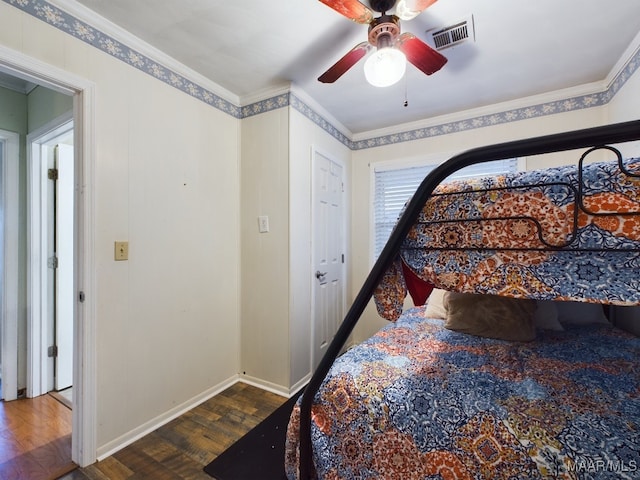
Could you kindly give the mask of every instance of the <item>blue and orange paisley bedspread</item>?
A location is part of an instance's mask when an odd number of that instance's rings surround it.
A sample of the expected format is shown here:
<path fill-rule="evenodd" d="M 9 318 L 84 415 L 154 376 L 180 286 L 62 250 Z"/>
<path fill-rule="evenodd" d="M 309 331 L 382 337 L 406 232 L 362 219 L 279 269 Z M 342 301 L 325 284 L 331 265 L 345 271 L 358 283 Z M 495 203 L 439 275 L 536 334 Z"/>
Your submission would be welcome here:
<path fill-rule="evenodd" d="M 425 319 L 423 307 L 408 309 L 397 321 L 381 329 L 377 334 L 339 357 L 316 395 L 312 409 L 313 460 L 319 479 L 525 479 L 551 478 L 572 479 L 640 478 L 640 339 L 607 325 L 568 327 L 562 332 L 539 330 L 535 342 L 515 343 L 472 336 L 444 329 L 442 320 Z M 299 407 L 295 407 L 287 433 L 286 470 L 289 479 L 297 478 Z"/>
<path fill-rule="evenodd" d="M 399 258 L 388 270 L 375 294 L 376 305 L 381 316 L 392 321 L 400 315 L 407 292 L 401 262 L 420 278 L 444 290 L 525 298 L 586 301 L 624 305 L 640 305 L 640 198 L 640 158 L 621 160 L 626 173 L 620 169 L 617 160 L 584 164 L 581 169 L 573 165 L 442 184 L 425 204 L 418 219 L 406 237 Z"/>

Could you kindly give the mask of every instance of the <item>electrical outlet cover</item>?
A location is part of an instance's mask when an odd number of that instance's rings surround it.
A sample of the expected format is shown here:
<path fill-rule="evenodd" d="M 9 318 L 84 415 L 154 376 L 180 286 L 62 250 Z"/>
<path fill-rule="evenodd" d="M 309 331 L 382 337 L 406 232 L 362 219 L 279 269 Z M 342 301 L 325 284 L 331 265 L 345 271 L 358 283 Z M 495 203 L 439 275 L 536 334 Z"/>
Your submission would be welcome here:
<path fill-rule="evenodd" d="M 114 248 L 114 259 L 117 261 L 121 261 L 128 260 L 128 241 L 116 241 Z"/>

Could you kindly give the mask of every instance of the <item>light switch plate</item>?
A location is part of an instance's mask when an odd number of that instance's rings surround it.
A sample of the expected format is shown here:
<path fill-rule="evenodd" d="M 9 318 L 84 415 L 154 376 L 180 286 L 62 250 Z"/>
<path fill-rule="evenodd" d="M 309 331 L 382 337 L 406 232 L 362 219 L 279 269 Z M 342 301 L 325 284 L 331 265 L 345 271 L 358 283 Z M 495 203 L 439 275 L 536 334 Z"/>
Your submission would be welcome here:
<path fill-rule="evenodd" d="M 114 245 L 114 259 L 117 261 L 121 261 L 128 260 L 128 241 L 116 241 Z"/>
<path fill-rule="evenodd" d="M 265 215 L 258 217 L 258 221 L 259 231 L 261 233 L 265 233 L 269 232 L 269 217 Z"/>

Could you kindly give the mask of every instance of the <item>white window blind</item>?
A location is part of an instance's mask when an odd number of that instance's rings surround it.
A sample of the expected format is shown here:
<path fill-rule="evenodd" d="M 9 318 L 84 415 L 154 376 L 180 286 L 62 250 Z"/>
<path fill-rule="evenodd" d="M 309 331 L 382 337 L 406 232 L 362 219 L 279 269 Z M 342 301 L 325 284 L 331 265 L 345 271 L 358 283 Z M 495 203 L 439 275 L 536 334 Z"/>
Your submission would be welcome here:
<path fill-rule="evenodd" d="M 398 219 L 400 213 L 405 204 L 415 192 L 422 181 L 430 171 L 438 165 L 424 165 L 394 169 L 390 168 L 374 168 L 374 259 L 377 259 L 389 237 Z M 471 165 L 460 170 L 445 179 L 444 183 L 451 181 L 479 177 L 490 176 L 517 171 L 517 159 L 507 159 Z"/>

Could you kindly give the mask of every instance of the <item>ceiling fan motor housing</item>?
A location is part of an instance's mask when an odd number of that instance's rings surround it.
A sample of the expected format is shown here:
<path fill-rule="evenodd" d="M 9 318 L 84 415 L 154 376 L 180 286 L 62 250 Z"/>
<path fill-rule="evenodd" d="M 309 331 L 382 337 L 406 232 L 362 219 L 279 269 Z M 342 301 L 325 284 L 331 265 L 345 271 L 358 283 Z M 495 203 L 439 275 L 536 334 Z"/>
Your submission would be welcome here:
<path fill-rule="evenodd" d="M 375 11 L 383 13 L 389 10 L 395 6 L 396 0 L 370 0 L 371 8 Z"/>
<path fill-rule="evenodd" d="M 400 32 L 399 18 L 394 15 L 382 15 L 371 22 L 369 26 L 368 36 L 368 40 L 370 44 L 379 48 L 389 47 L 393 45 Z"/>

